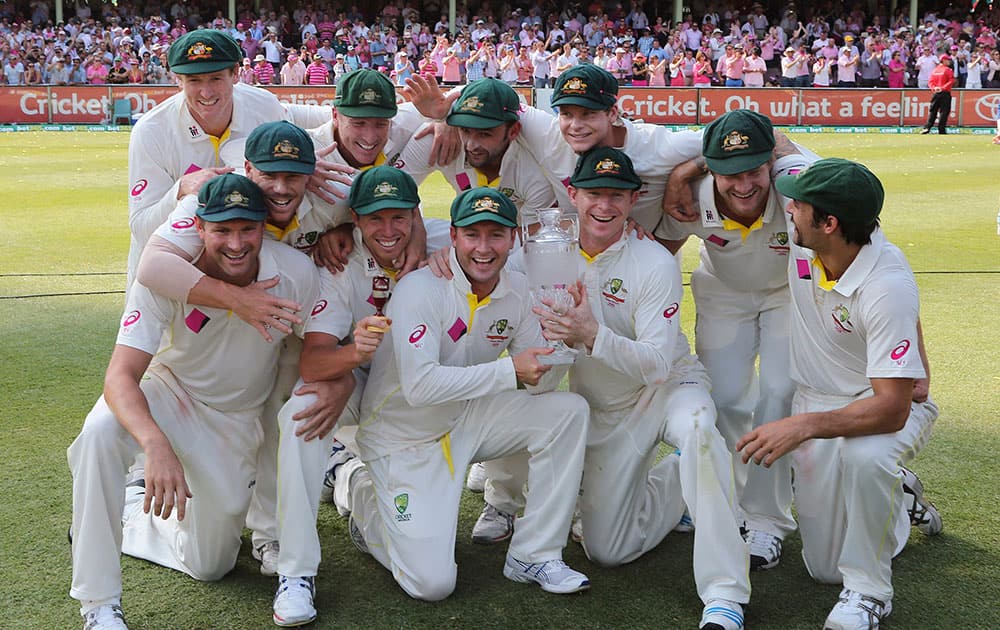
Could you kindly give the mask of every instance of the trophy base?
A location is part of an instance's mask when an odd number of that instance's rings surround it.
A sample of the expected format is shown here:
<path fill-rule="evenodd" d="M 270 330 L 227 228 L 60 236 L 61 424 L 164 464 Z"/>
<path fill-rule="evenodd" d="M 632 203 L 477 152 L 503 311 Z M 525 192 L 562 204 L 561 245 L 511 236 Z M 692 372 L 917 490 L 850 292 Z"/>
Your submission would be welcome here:
<path fill-rule="evenodd" d="M 574 363 L 576 358 L 576 354 L 574 351 L 566 349 L 558 350 L 550 354 L 544 355 L 541 354 L 537 355 L 537 359 L 540 364 L 547 365 L 570 365 Z"/>

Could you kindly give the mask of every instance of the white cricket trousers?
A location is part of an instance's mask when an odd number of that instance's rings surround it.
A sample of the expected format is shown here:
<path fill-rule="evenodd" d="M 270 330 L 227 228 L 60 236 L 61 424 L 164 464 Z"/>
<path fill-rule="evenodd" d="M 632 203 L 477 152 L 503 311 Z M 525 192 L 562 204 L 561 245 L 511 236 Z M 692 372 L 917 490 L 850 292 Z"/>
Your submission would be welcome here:
<path fill-rule="evenodd" d="M 735 496 L 732 461 L 715 423 L 715 410 L 701 366 L 692 357 L 688 365 L 674 364 L 677 371 L 666 384 L 646 388 L 633 408 L 617 411 L 591 411 L 580 505 L 584 536 L 583 546 L 590 560 L 607 567 L 630 562 L 658 545 L 678 523 L 686 505 L 695 524 L 693 564 L 696 587 L 703 602 L 716 597 L 742 603 L 750 602 L 749 551 L 740 533 L 741 517 Z M 678 447 L 681 455 L 671 454 L 650 469 L 661 441 Z"/>
<path fill-rule="evenodd" d="M 789 320 L 790 298 L 787 286 L 769 291 L 735 291 L 700 266 L 692 275 L 692 291 L 695 296 L 697 311 L 695 330 L 696 353 L 709 374 L 712 385 L 711 394 L 717 409 L 717 425 L 732 456 L 738 497 L 749 529 L 761 530 L 783 539 L 797 528 L 792 512 L 791 464 L 789 458 L 781 458 L 769 468 L 745 463 L 734 448 L 739 439 L 754 428 L 789 415 L 795 384 L 790 378 Z M 759 375 L 756 364 L 759 356 Z"/>
<path fill-rule="evenodd" d="M 430 601 L 442 600 L 453 592 L 458 574 L 454 554 L 459 503 L 465 479 L 465 471 L 470 462 L 489 460 L 527 449 L 529 489 L 524 514 L 517 519 L 508 553 L 528 563 L 562 558 L 582 474 L 589 407 L 581 397 L 567 392 L 552 392 L 534 395 L 519 390 L 471 400 L 449 434 L 436 441 L 420 443 L 374 460 L 337 479 L 339 496 L 348 494 L 348 506 L 373 556 L 390 571 L 403 590 L 413 598 Z M 349 483 L 348 493 L 341 492 L 340 483 Z"/>
<path fill-rule="evenodd" d="M 936 404 L 929 400 L 924 403 L 912 403 L 909 417 L 902 429 L 894 433 L 849 438 L 815 439 L 803 443 L 791 454 L 794 473 L 794 491 L 805 564 L 812 578 L 825 583 L 842 583 L 844 587 L 884 601 L 892 598 L 891 559 L 904 547 L 910 532 L 910 521 L 904 506 L 901 465 L 913 458 L 929 440 L 938 412 Z M 822 394 L 800 386 L 794 397 L 792 414 L 840 409 L 856 399 Z"/>
<path fill-rule="evenodd" d="M 89 413 L 79 436 L 68 449 L 68 459 L 73 478 L 73 575 L 70 595 L 79 600 L 105 600 L 122 595 L 120 552 L 187 573 L 198 580 L 218 580 L 235 566 L 255 474 L 255 460 L 263 437 L 259 421 L 260 408 L 221 412 L 191 398 L 163 366 L 151 366 L 140 384 L 154 418 L 170 442 L 183 467 L 186 481 L 193 496 L 187 503 L 185 520 L 177 521 L 175 509 L 167 520 L 137 510 L 123 527 L 124 487 L 128 468 L 141 449 L 128 432 L 120 425 L 102 396 Z"/>
<path fill-rule="evenodd" d="M 303 341 L 295 335 L 288 335 L 283 338 L 277 366 L 277 374 L 274 386 L 262 410 L 261 423 L 264 433 L 264 440 L 257 457 L 257 475 L 246 525 L 252 532 L 252 544 L 255 548 L 279 538 L 278 509 L 278 457 L 279 431 L 277 417 L 284 404 L 290 399 L 296 382 L 299 378 L 299 362 Z"/>

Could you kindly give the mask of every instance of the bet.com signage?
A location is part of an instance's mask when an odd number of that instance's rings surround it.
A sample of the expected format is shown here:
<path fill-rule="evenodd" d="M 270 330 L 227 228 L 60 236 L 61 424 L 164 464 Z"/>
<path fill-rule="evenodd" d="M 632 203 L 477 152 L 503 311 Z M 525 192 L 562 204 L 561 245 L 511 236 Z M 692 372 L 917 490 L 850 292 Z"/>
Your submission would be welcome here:
<path fill-rule="evenodd" d="M 793 126 L 919 126 L 925 123 L 929 109 L 930 93 L 925 90 L 860 89 L 621 88 L 618 105 L 633 118 L 656 124 L 702 125 L 733 109 L 748 108 L 768 116 L 776 125 Z M 59 124 L 100 123 L 109 121 L 113 101 L 122 99 L 129 100 L 133 114 L 145 113 L 177 92 L 174 86 L 54 86 L 50 87 L 0 87 L 0 124 Z M 991 127 L 995 125 L 994 111 L 1000 100 L 1000 92 L 985 90 L 958 90 L 949 121 L 952 126 Z M 267 87 L 284 103 L 331 106 L 335 95 L 332 87 L 276 87 Z M 533 102 L 534 94 L 530 88 L 516 88 L 526 102 Z"/>

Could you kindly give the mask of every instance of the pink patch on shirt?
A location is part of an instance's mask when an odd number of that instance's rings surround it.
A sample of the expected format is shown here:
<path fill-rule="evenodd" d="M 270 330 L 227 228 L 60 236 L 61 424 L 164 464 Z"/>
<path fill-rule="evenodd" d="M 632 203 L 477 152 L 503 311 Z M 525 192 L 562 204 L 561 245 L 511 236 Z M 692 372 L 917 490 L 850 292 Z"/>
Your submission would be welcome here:
<path fill-rule="evenodd" d="M 461 337 L 465 335 L 468 329 L 465 323 L 459 318 L 458 318 L 447 332 L 454 342 L 457 342 Z"/>
<path fill-rule="evenodd" d="M 711 234 L 706 240 L 720 247 L 724 247 L 728 244 L 729 240 L 723 238 L 717 235 Z"/>
<path fill-rule="evenodd" d="M 807 280 L 811 279 L 811 270 L 809 261 L 802 259 L 796 259 L 796 266 L 799 278 L 802 279 Z"/>
<path fill-rule="evenodd" d="M 210 317 L 209 317 L 198 309 L 194 308 L 191 312 L 185 319 L 185 323 L 188 328 L 195 333 L 200 333 L 206 324 L 210 321 Z"/>
<path fill-rule="evenodd" d="M 467 173 L 458 173 L 456 176 L 456 181 L 458 185 L 461 190 L 468 190 L 472 187 L 470 178 Z"/>
<path fill-rule="evenodd" d="M 188 174 L 202 170 L 201 169 L 201 167 L 193 163 L 189 165 L 189 166 L 185 171 L 184 175 Z"/>

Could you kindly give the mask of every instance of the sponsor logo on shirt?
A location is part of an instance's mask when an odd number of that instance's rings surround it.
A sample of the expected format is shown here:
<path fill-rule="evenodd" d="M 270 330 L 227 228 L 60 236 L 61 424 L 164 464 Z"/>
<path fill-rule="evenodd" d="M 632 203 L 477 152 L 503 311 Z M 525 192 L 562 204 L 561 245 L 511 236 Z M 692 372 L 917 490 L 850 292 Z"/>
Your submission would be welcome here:
<path fill-rule="evenodd" d="M 311 312 L 311 317 L 316 317 L 324 311 L 328 305 L 328 301 L 325 299 L 319 299 L 315 304 Z"/>
<path fill-rule="evenodd" d="M 832 313 L 832 318 L 836 330 L 841 333 L 852 333 L 854 325 L 850 320 L 850 311 L 842 304 L 833 308 Z"/>
<path fill-rule="evenodd" d="M 796 270 L 799 278 L 803 280 L 811 280 L 811 269 L 809 261 L 805 259 L 796 259 Z"/>
<path fill-rule="evenodd" d="M 908 364 L 908 359 L 907 355 L 911 345 L 910 339 L 903 339 L 894 347 L 890 353 L 890 357 L 897 366 L 903 367 Z"/>
<path fill-rule="evenodd" d="M 427 325 L 422 323 L 416 326 L 410 334 L 408 338 L 409 343 L 417 348 L 423 347 L 421 341 L 427 330 Z"/>
<path fill-rule="evenodd" d="M 188 127 L 188 129 L 189 133 L 192 138 L 196 138 L 201 134 L 200 130 L 197 126 L 193 126 L 193 125 Z"/>
<path fill-rule="evenodd" d="M 139 179 L 134 185 L 131 189 L 130 193 L 132 197 L 138 196 L 146 189 L 148 185 L 148 181 L 145 179 Z"/>
<path fill-rule="evenodd" d="M 137 310 L 133 310 L 124 316 L 121 324 L 123 333 L 127 333 L 131 332 L 131 328 L 141 317 L 141 312 Z"/>
<path fill-rule="evenodd" d="M 730 241 L 719 236 L 714 234 L 708 236 L 706 240 L 720 247 L 725 247 Z"/>
<path fill-rule="evenodd" d="M 676 302 L 674 302 L 664 310 L 663 315 L 665 319 L 671 319 L 679 310 L 679 304 Z"/>
<path fill-rule="evenodd" d="M 187 230 L 195 226 L 195 220 L 189 216 L 189 218 L 181 219 L 170 224 L 173 231 L 182 231 Z"/>

